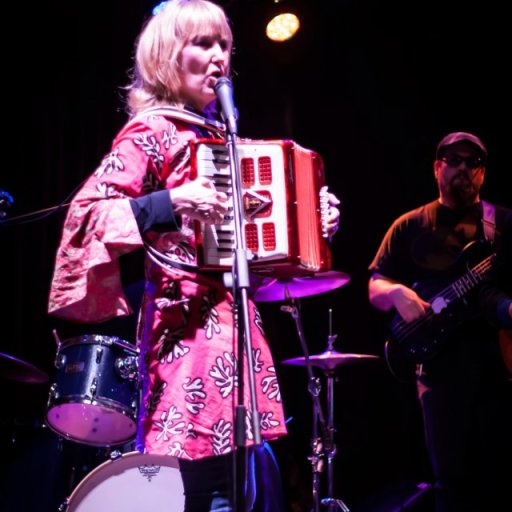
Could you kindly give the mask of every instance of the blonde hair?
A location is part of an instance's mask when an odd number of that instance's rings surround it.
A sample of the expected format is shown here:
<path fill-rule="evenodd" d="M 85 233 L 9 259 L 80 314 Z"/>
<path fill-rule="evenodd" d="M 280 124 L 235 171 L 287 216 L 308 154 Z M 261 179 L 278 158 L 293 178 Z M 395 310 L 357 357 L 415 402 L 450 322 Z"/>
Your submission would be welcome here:
<path fill-rule="evenodd" d="M 183 107 L 184 102 L 180 96 L 181 80 L 179 59 L 183 48 L 188 42 L 199 34 L 209 36 L 219 35 L 227 41 L 231 51 L 233 38 L 231 28 L 225 13 L 221 7 L 207 0 L 170 0 L 147 21 L 136 43 L 134 68 L 132 74 L 132 83 L 128 86 L 127 105 L 130 114 L 134 115 L 142 110 L 153 106 L 168 105 Z"/>

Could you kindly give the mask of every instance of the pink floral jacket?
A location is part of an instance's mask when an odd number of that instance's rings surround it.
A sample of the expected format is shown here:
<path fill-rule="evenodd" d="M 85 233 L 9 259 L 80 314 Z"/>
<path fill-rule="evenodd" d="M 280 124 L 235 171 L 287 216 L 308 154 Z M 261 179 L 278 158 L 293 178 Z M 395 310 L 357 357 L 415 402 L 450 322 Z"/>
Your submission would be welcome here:
<path fill-rule="evenodd" d="M 193 459 L 226 453 L 234 449 L 234 410 L 239 382 L 236 318 L 231 294 L 217 277 L 199 272 L 188 272 L 160 262 L 148 256 L 145 263 L 146 283 L 136 338 L 140 354 L 139 370 L 140 394 L 138 448 L 142 451 Z M 126 124 L 114 140 L 111 150 L 72 201 L 68 211 L 56 257 L 49 299 L 49 313 L 65 319 L 86 323 L 96 323 L 132 312 L 121 282 L 119 259 L 123 255 L 146 246 L 164 255 L 167 260 L 195 265 L 193 221 L 181 218 L 181 229 L 163 233 L 150 232 L 142 237 L 128 200 L 157 190 L 170 189 L 191 179 L 190 140 L 204 136 L 204 119 L 190 122 L 187 116 L 175 115 L 170 108 L 164 115 L 158 111 L 140 115 Z M 252 360 L 256 383 L 256 400 L 262 437 L 272 439 L 286 434 L 283 408 L 275 368 L 257 307 L 250 301 Z M 247 381 L 244 390 L 246 409 L 246 437 L 248 446 L 253 441 L 249 387 Z M 245 361 L 244 378 L 248 375 Z"/>

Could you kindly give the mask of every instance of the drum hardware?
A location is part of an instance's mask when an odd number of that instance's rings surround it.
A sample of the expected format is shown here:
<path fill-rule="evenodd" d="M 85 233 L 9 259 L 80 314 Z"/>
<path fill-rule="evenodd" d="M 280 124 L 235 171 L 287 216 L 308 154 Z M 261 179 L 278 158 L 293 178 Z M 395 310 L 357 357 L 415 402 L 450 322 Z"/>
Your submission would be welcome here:
<path fill-rule="evenodd" d="M 52 329 L 52 334 L 56 343 L 56 356 L 54 360 L 54 365 L 57 370 L 59 370 L 65 365 L 66 359 L 65 355 L 61 353 L 62 340 L 60 338 L 56 329 Z"/>
<path fill-rule="evenodd" d="M 66 363 L 66 356 L 63 354 L 57 353 L 57 355 L 54 361 L 54 365 L 56 369 L 60 370 Z"/>
<path fill-rule="evenodd" d="M 52 399 L 57 399 L 59 398 L 58 387 L 57 383 L 53 383 L 50 388 L 49 393 L 49 397 Z"/>
<path fill-rule="evenodd" d="M 135 380 L 138 375 L 138 358 L 134 356 L 128 356 L 123 358 L 117 358 L 114 365 L 116 372 L 122 379 Z"/>
<path fill-rule="evenodd" d="M 312 399 L 313 409 L 312 437 L 310 444 L 312 450 L 311 454 L 308 458 L 312 467 L 312 492 L 314 512 L 320 512 L 320 476 L 324 469 L 324 452 L 322 439 L 326 437 L 325 433 L 319 436 L 319 427 L 324 431 L 326 424 L 325 419 L 320 401 L 321 384 L 319 379 L 314 375 L 312 366 L 309 361 L 309 353 L 303 330 L 300 314 L 300 305 L 296 298 L 289 298 L 288 304 L 281 306 L 281 310 L 285 312 L 290 313 L 295 323 L 299 339 L 303 352 L 306 356 L 306 367 L 308 374 L 308 384 L 307 389 Z M 288 294 L 287 288 L 284 293 Z"/>
<path fill-rule="evenodd" d="M 97 380 L 96 376 L 93 380 L 91 385 L 89 389 L 90 389 L 90 397 L 85 397 L 91 399 L 95 397 L 97 390 Z"/>
<path fill-rule="evenodd" d="M 116 460 L 123 456 L 123 452 L 121 450 L 117 449 L 116 449 L 110 452 L 109 458 L 112 460 Z"/>
<path fill-rule="evenodd" d="M 326 506 L 328 511 L 340 510 L 344 512 L 351 512 L 342 500 L 333 497 L 334 467 L 334 459 L 337 453 L 337 449 L 334 438 L 335 431 L 334 422 L 334 382 L 336 369 L 343 365 L 352 364 L 363 361 L 380 359 L 377 355 L 343 353 L 335 351 L 333 346 L 337 336 L 332 334 L 332 310 L 329 310 L 329 333 L 327 339 L 327 350 L 317 355 L 309 355 L 303 334 L 299 310 L 293 300 L 290 305 L 282 306 L 281 310 L 291 313 L 295 321 L 305 356 L 282 361 L 282 364 L 301 366 L 306 367 L 309 375 L 308 391 L 313 398 L 314 409 L 313 430 L 313 436 L 311 441 L 312 453 L 308 458 L 312 464 L 313 476 L 313 493 L 315 512 L 319 510 L 320 503 Z M 328 410 L 327 421 L 325 421 L 319 399 L 321 388 L 320 382 L 313 374 L 313 366 L 322 369 L 327 381 L 327 391 L 326 402 Z M 320 475 L 324 470 L 325 462 L 327 466 L 327 497 L 319 500 Z M 320 425 L 322 436 L 318 436 L 318 422 Z"/>

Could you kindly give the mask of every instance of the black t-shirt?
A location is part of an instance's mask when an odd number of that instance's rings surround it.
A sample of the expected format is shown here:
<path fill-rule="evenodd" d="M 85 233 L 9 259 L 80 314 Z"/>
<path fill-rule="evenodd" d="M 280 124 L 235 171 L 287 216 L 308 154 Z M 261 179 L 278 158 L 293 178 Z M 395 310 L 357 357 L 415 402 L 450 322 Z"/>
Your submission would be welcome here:
<path fill-rule="evenodd" d="M 482 207 L 480 203 L 461 210 L 452 210 L 442 205 L 436 200 L 399 217 L 388 230 L 369 268 L 371 273 L 377 273 L 410 286 L 418 282 L 440 279 L 448 279 L 458 276 L 465 269 L 467 264 L 476 263 L 492 251 L 492 248 L 485 243 L 482 219 Z"/>

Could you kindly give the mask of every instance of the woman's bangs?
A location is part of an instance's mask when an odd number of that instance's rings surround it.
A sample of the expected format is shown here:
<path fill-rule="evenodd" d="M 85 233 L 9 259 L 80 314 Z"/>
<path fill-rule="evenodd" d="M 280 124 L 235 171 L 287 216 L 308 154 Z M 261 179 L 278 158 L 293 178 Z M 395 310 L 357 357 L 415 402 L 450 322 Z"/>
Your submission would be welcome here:
<path fill-rule="evenodd" d="M 207 12 L 197 13 L 193 13 L 184 20 L 180 27 L 183 34 L 187 34 L 187 40 L 190 40 L 198 36 L 205 36 L 210 37 L 219 36 L 229 42 L 230 46 L 232 45 L 232 33 L 230 28 L 227 24 L 223 14 L 209 11 Z"/>

